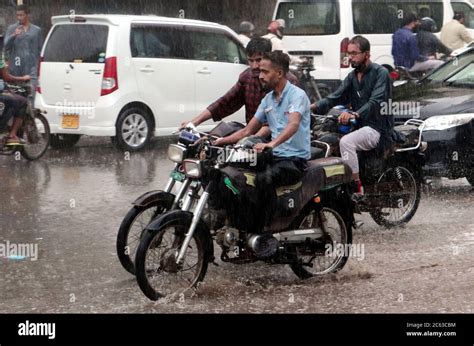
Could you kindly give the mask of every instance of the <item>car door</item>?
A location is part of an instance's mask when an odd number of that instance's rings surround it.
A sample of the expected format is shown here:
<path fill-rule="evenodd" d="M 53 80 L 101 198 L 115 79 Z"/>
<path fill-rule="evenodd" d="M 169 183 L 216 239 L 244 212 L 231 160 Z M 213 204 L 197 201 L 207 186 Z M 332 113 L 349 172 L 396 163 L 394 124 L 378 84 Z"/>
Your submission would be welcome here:
<path fill-rule="evenodd" d="M 151 108 L 155 116 L 156 122 L 156 129 L 159 131 L 175 129 L 180 123 L 193 117 L 196 112 L 195 101 L 193 64 L 187 54 L 188 38 L 182 25 L 170 25 L 135 23 L 131 27 L 131 41 L 132 63 L 136 77 L 140 95 Z"/>
<path fill-rule="evenodd" d="M 192 54 L 195 86 L 196 94 L 195 102 L 198 110 L 204 110 L 213 102 L 225 94 L 237 81 L 240 74 L 248 67 L 246 63 L 246 56 L 243 47 L 239 41 L 223 30 L 187 26 L 188 33 L 189 31 L 191 46 L 190 53 Z M 245 122 L 245 112 L 243 108 L 233 116 L 225 119 Z"/>

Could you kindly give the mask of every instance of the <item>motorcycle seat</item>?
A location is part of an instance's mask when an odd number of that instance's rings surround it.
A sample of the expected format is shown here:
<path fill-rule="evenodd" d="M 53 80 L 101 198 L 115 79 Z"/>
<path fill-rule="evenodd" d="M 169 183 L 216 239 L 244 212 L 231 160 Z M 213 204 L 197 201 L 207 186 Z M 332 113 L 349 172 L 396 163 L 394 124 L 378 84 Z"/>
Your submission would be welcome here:
<path fill-rule="evenodd" d="M 308 169 L 302 181 L 303 185 L 308 184 L 314 184 L 317 192 L 334 185 L 352 182 L 352 170 L 343 162 L 341 158 L 335 157 L 328 157 L 330 158 L 325 158 L 308 161 Z"/>
<path fill-rule="evenodd" d="M 281 186 L 276 189 L 277 196 L 281 196 L 285 194 L 296 190 L 303 186 L 312 186 L 311 193 L 314 193 L 336 184 L 349 183 L 352 179 L 352 173 L 349 167 L 343 163 L 342 159 L 335 157 L 328 158 L 325 158 L 308 161 L 308 168 L 300 183 L 288 186 Z"/>
<path fill-rule="evenodd" d="M 418 144 L 420 132 L 417 126 L 411 125 L 399 125 L 394 128 L 394 133 L 393 138 L 396 144 L 396 148 L 404 148 L 416 146 Z"/>
<path fill-rule="evenodd" d="M 326 153 L 325 152 L 323 149 L 316 147 L 311 147 L 311 155 L 310 160 L 314 160 L 324 158 Z"/>

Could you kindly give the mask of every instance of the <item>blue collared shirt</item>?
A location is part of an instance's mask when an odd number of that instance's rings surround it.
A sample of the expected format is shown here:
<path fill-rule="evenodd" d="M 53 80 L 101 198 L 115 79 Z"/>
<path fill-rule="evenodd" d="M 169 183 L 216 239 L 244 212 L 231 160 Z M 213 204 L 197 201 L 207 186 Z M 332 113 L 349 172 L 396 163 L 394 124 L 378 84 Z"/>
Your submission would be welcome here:
<path fill-rule="evenodd" d="M 278 157 L 286 158 L 295 157 L 302 158 L 308 160 L 310 157 L 310 102 L 305 92 L 301 89 L 288 82 L 287 82 L 279 101 L 276 100 L 274 90 L 264 97 L 255 115 L 259 122 L 268 124 L 272 134 L 272 140 L 278 137 L 284 130 L 288 126 L 289 114 L 295 112 L 301 114 L 301 120 L 297 131 L 290 139 L 273 149 L 273 154 Z"/>

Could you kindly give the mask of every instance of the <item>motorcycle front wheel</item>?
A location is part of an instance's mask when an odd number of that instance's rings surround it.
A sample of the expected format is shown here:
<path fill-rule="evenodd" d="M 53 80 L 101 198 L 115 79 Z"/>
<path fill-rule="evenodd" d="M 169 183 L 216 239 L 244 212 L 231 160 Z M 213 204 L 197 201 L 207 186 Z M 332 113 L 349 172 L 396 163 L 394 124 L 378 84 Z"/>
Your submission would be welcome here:
<path fill-rule="evenodd" d="M 377 198 L 377 202 L 373 203 L 369 212 L 374 221 L 378 224 L 387 228 L 391 228 L 403 225 L 409 222 L 415 214 L 419 205 L 421 197 L 421 188 L 419 183 L 409 168 L 401 165 L 395 167 L 391 167 L 381 174 L 375 186 L 374 194 L 368 194 L 367 198 Z"/>
<path fill-rule="evenodd" d="M 43 156 L 49 146 L 50 142 L 50 129 L 49 124 L 45 117 L 41 114 L 36 111 L 32 119 L 26 119 L 22 130 L 20 134 L 21 137 L 26 143 L 22 148 L 20 152 L 23 157 L 31 161 L 36 160 Z"/>
<path fill-rule="evenodd" d="M 146 206 L 135 206 L 131 208 L 122 221 L 118 231 L 116 245 L 118 258 L 124 269 L 134 275 L 135 273 L 135 266 L 134 261 L 139 243 L 147 226 L 153 219 L 167 211 L 169 208 L 164 201 L 158 200 Z"/>
<path fill-rule="evenodd" d="M 154 301 L 164 297 L 181 294 L 194 287 L 203 280 L 206 273 L 208 264 L 205 258 L 205 242 L 202 236 L 195 232 L 187 249 L 185 258 L 183 264 L 179 265 L 176 262 L 177 255 L 184 241 L 186 233 L 190 225 L 190 220 L 185 220 L 176 218 L 168 221 L 159 229 L 155 231 L 147 231 L 140 242 L 137 252 L 135 262 L 136 278 L 141 290 L 149 299 Z"/>
<path fill-rule="evenodd" d="M 333 209 L 325 207 L 321 211 L 311 210 L 304 218 L 300 225 L 299 229 L 309 229 L 320 228 L 324 234 L 319 251 L 309 251 L 302 246 L 295 246 L 293 250 L 296 255 L 296 262 L 290 265 L 292 270 L 299 278 L 304 279 L 320 275 L 336 272 L 342 269 L 348 260 L 350 247 L 352 242 L 352 231 L 350 222 L 345 222 L 338 212 Z"/>

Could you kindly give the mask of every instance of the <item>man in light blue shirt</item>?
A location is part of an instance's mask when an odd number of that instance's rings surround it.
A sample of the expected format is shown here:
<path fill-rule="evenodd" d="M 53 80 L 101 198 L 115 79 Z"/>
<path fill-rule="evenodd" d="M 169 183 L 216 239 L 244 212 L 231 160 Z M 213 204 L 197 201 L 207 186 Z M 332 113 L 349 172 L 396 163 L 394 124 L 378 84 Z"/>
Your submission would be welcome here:
<path fill-rule="evenodd" d="M 254 117 L 245 128 L 230 136 L 216 140 L 215 145 L 224 145 L 238 142 L 242 138 L 255 134 L 267 122 L 272 134 L 270 143 L 260 143 L 255 145 L 256 152 L 261 152 L 268 148 L 273 149 L 273 161 L 264 171 L 257 174 L 256 181 L 256 187 L 262 213 L 262 229 L 256 229 L 255 233 L 262 232 L 264 224 L 268 226 L 271 222 L 276 205 L 276 196 L 275 187 L 297 184 L 301 179 L 307 167 L 307 161 L 310 157 L 310 102 L 304 91 L 288 82 L 286 75 L 289 70 L 289 56 L 281 51 L 275 51 L 264 55 L 260 65 L 260 81 L 264 89 L 273 90 L 264 97 Z M 268 257 L 275 253 L 279 242 L 270 233 L 263 235 L 260 257 Z"/>
<path fill-rule="evenodd" d="M 260 81 L 265 89 L 273 90 L 264 97 L 254 117 L 245 128 L 230 136 L 218 140 L 214 143 L 220 146 L 235 143 L 245 137 L 255 134 L 264 124 L 268 123 L 273 139 L 268 143 L 260 143 L 255 146 L 256 151 L 261 152 L 267 148 L 272 148 L 276 161 L 287 160 L 305 163 L 310 157 L 310 102 L 304 91 L 288 82 L 285 75 L 289 69 L 289 57 L 281 51 L 275 51 L 264 55 L 260 68 Z"/>

